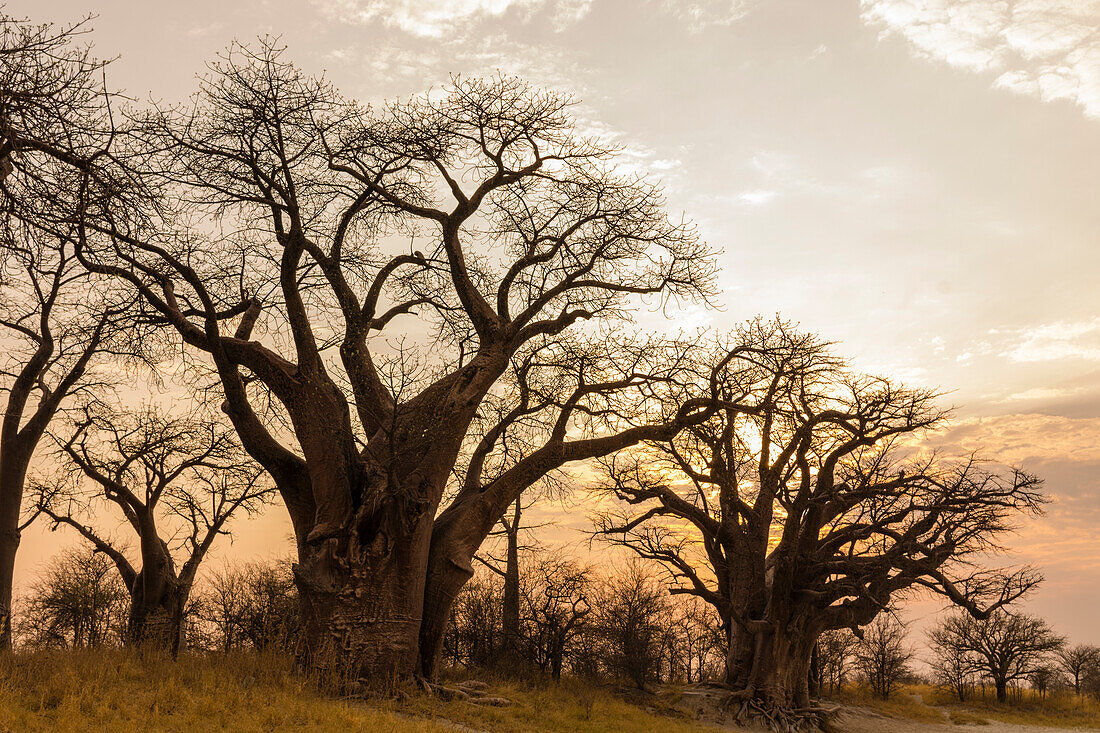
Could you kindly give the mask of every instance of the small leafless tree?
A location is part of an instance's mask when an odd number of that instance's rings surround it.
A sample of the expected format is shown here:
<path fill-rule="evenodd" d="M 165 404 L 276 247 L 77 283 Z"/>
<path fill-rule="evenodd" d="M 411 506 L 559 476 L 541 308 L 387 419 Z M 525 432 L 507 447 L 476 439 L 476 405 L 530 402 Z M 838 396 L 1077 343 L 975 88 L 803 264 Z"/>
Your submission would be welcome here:
<path fill-rule="evenodd" d="M 818 652 L 821 662 L 823 683 L 827 683 L 830 691 L 834 692 L 843 686 L 848 679 L 855 653 L 860 640 L 849 629 L 824 630 L 818 641 Z"/>
<path fill-rule="evenodd" d="M 1064 647 L 1064 639 L 1056 634 L 1043 620 L 1035 617 L 1001 610 L 984 619 L 978 619 L 959 613 L 946 617 L 934 632 L 939 645 L 952 647 L 969 660 L 970 664 L 993 682 L 999 702 L 1006 702 L 1008 684 L 1027 679 L 1030 674 L 1047 663 L 1048 659 Z"/>
<path fill-rule="evenodd" d="M 48 563 L 38 574 L 23 601 L 17 624 L 18 637 L 31 646 L 75 648 L 90 647 L 119 642 L 124 632 L 129 595 L 109 558 L 91 548 L 64 551 Z"/>
<path fill-rule="evenodd" d="M 972 653 L 958 645 L 953 636 L 944 625 L 938 625 L 929 629 L 927 633 L 928 646 L 932 654 L 931 665 L 934 678 L 939 684 L 948 689 L 959 702 L 965 702 L 975 686 L 980 670 Z"/>
<path fill-rule="evenodd" d="M 228 523 L 235 514 L 257 510 L 273 492 L 233 439 L 216 421 L 200 416 L 168 417 L 151 408 L 130 414 L 111 410 L 101 403 L 90 403 L 73 419 L 70 431 L 57 438 L 59 457 L 71 461 L 70 481 L 42 484 L 37 488 L 36 509 L 53 521 L 55 528 L 63 524 L 76 530 L 93 548 L 111 559 L 130 593 L 131 605 L 127 639 L 134 643 L 153 643 L 178 653 L 182 640 L 184 614 L 200 565 L 218 536 L 228 534 Z M 118 512 L 137 540 L 140 563 L 136 568 L 118 543 L 102 532 L 102 511 L 108 507 Z"/>
<path fill-rule="evenodd" d="M 906 626 L 893 614 L 881 614 L 862 630 L 862 636 L 856 648 L 855 655 L 856 666 L 875 695 L 884 700 L 889 699 L 905 676 L 910 673 L 909 664 L 913 657 L 913 653 L 906 643 Z"/>
<path fill-rule="evenodd" d="M 601 586 L 595 607 L 595 622 L 605 640 L 605 663 L 613 676 L 632 682 L 638 689 L 646 689 L 647 684 L 656 680 L 660 671 L 663 637 L 668 624 L 668 595 L 662 583 L 639 562 L 633 562 L 609 575 Z"/>
<path fill-rule="evenodd" d="M 272 648 L 284 650 L 292 649 L 296 641 L 299 624 L 299 612 L 296 588 L 289 561 L 273 562 L 252 562 L 225 566 L 211 573 L 198 594 L 196 615 L 209 629 L 207 636 L 211 646 L 225 652 L 242 648 L 262 650 Z"/>
<path fill-rule="evenodd" d="M 444 652 L 446 659 L 470 669 L 489 667 L 495 659 L 502 635 L 501 611 L 502 605 L 502 584 L 492 576 L 476 577 L 464 586 L 453 604 L 444 642 Z"/>
<path fill-rule="evenodd" d="M 555 679 L 559 679 L 571 644 L 592 610 L 592 580 L 588 569 L 567 558 L 553 555 L 543 555 L 535 560 L 521 581 L 521 595 L 523 600 L 521 614 L 522 637 L 525 641 L 529 657 L 542 672 L 547 672 Z"/>
<path fill-rule="evenodd" d="M 1068 677 L 1076 695 L 1080 695 L 1082 691 L 1082 684 L 1088 676 L 1091 671 L 1100 672 L 1100 648 L 1092 645 L 1078 644 L 1071 646 L 1067 646 L 1060 650 L 1056 656 L 1058 664 Z"/>
<path fill-rule="evenodd" d="M 1057 669 L 1052 664 L 1044 663 L 1036 667 L 1028 674 L 1027 679 L 1033 689 L 1042 701 L 1045 698 L 1048 692 L 1053 686 L 1059 683 L 1059 674 Z"/>

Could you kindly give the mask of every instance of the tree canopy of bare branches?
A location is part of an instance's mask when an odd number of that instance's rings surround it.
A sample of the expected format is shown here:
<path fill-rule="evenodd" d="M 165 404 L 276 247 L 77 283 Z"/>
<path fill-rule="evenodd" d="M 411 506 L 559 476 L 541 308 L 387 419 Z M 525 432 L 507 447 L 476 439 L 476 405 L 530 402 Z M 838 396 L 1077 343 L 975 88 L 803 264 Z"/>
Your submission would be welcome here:
<path fill-rule="evenodd" d="M 224 390 L 224 408 L 248 453 L 272 475 L 294 523 L 307 652 L 318 666 L 347 660 L 374 674 L 434 673 L 450 602 L 472 571 L 471 557 L 520 491 L 567 462 L 603 455 L 639 440 L 667 435 L 706 409 L 700 401 L 598 435 L 595 427 L 665 377 L 634 368 L 614 377 L 571 361 L 559 366 L 576 381 L 557 400 L 537 404 L 549 427 L 539 448 L 487 483 L 480 479 L 486 456 L 474 456 L 473 474 L 442 513 L 443 495 L 478 410 L 509 370 L 533 360 L 543 373 L 574 357 L 580 321 L 600 340 L 596 325 L 624 320 L 642 301 L 707 298 L 712 291 L 713 261 L 689 224 L 666 216 L 660 189 L 642 177 L 615 171 L 615 150 L 580 132 L 569 113 L 572 100 L 507 77 L 453 80 L 445 91 L 368 110 L 290 64 L 277 44 L 266 40 L 253 47 L 234 46 L 210 67 L 191 103 L 139 113 L 127 123 L 126 146 L 91 169 L 71 164 L 66 185 L 53 187 L 31 219 L 45 231 L 78 230 L 80 262 L 90 271 L 124 283 L 141 298 L 140 319 L 169 325 L 190 348 L 206 356 Z"/>
<path fill-rule="evenodd" d="M 955 650 L 964 657 L 971 669 L 989 678 L 995 685 L 998 702 L 1006 702 L 1008 685 L 1016 681 L 1028 679 L 1031 674 L 1053 660 L 1053 655 L 1064 647 L 1065 640 L 1056 634 L 1045 621 L 1036 617 L 1000 610 L 982 619 L 958 612 L 949 616 L 929 632 L 929 640 L 935 647 Z"/>
<path fill-rule="evenodd" d="M 979 618 L 1022 595 L 1039 580 L 1031 568 L 1006 571 L 984 569 L 977 563 L 1018 515 L 1038 512 L 1043 501 L 1038 478 L 986 465 L 972 457 L 954 460 L 908 448 L 905 441 L 941 424 L 946 414 L 935 406 L 935 393 L 904 388 L 889 380 L 854 374 L 821 341 L 782 322 L 757 319 L 742 327 L 714 356 L 713 392 L 717 413 L 665 440 L 607 459 L 600 489 L 617 501 L 616 507 L 597 516 L 597 534 L 669 569 L 673 593 L 694 594 L 712 603 L 722 617 L 728 636 L 727 681 L 748 697 L 798 709 L 808 706 L 807 674 L 814 645 L 824 629 L 857 628 L 872 621 L 897 594 L 919 588 L 939 593 Z"/>
<path fill-rule="evenodd" d="M 72 470 L 66 479 L 37 486 L 35 510 L 51 519 L 55 527 L 69 526 L 96 550 L 111 559 L 130 595 L 130 614 L 126 637 L 131 643 L 154 643 L 178 653 L 184 635 L 183 618 L 200 565 L 219 536 L 228 534 L 228 525 L 233 515 L 257 510 L 273 492 L 228 431 L 202 416 L 170 417 L 149 408 L 125 415 L 97 403 L 85 406 L 59 440 L 59 457 L 69 460 Z M 127 556 L 126 547 L 103 530 L 104 506 L 114 510 L 135 537 L 140 563 L 137 567 Z"/>

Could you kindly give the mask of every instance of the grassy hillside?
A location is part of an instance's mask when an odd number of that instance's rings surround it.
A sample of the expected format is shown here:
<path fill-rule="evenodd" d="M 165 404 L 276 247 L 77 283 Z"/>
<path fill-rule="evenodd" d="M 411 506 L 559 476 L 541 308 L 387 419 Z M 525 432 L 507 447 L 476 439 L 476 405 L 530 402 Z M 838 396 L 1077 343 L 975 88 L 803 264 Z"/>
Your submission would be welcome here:
<path fill-rule="evenodd" d="M 387 699 L 338 699 L 322 694 L 314 682 L 295 673 L 286 660 L 258 655 L 218 656 L 187 655 L 178 662 L 158 656 L 140 656 L 116 649 L 90 652 L 39 652 L 0 659 L 0 730 L 4 733 L 39 731 L 273 731 L 372 731 L 402 733 L 463 730 L 462 726 L 486 731 L 622 731 L 630 733 L 687 733 L 715 729 L 628 703 L 601 689 L 574 683 L 529 685 L 492 680 L 492 693 L 513 701 L 505 707 L 483 707 L 464 701 L 444 701 L 411 689 L 402 701 Z"/>

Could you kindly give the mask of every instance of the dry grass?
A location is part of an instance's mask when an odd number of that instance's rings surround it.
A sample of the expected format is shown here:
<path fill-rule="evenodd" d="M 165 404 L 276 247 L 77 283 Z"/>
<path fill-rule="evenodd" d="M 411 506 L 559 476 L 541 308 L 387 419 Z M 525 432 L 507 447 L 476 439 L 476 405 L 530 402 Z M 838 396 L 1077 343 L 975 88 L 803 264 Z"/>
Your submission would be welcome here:
<path fill-rule="evenodd" d="M 481 707 L 465 701 L 446 702 L 411 689 L 406 699 L 339 700 L 321 693 L 315 682 L 295 672 L 287 659 L 251 654 L 224 656 L 187 655 L 177 662 L 162 656 L 134 654 L 123 650 L 99 650 L 88 652 L 47 652 L 23 653 L 0 658 L 0 733 L 47 731 L 99 732 L 146 731 L 377 731 L 381 733 L 414 733 L 456 730 L 458 723 L 482 731 L 623 731 L 627 733 L 692 733 L 717 729 L 675 716 L 655 698 L 650 711 L 625 701 L 602 688 L 573 681 L 559 684 L 488 679 L 493 693 L 513 701 L 506 707 Z"/>
<path fill-rule="evenodd" d="M 211 657 L 186 656 L 177 662 L 162 656 L 139 655 L 117 650 L 99 650 L 91 652 L 40 652 L 0 658 L 0 731 L 183 731 L 206 730 L 241 731 L 390 731 L 394 733 L 442 731 L 448 728 L 426 721 L 409 720 L 387 710 L 326 698 L 309 681 L 293 673 L 288 662 L 274 657 L 255 655 Z"/>
<path fill-rule="evenodd" d="M 1071 692 L 1049 693 L 1042 698 L 1032 690 L 1022 690 L 1003 704 L 997 702 L 991 689 L 983 700 L 980 692 L 965 703 L 958 703 L 943 691 L 927 688 L 926 698 L 946 706 L 953 711 L 958 710 L 970 712 L 989 720 L 1025 725 L 1076 728 L 1100 728 L 1100 702 L 1087 696 L 1077 697 Z"/>
<path fill-rule="evenodd" d="M 1049 693 L 1042 699 L 1032 690 L 1022 690 L 1005 704 L 998 703 L 992 690 L 987 690 L 984 700 L 979 692 L 965 703 L 960 703 L 946 690 L 928 685 L 903 686 L 888 702 L 873 698 L 866 689 L 846 687 L 830 697 L 840 702 L 865 707 L 887 716 L 941 724 L 949 721 L 957 725 L 980 725 L 995 721 L 1012 724 L 1064 728 L 1100 729 L 1100 702 L 1090 697 L 1077 697 L 1069 692 Z"/>
<path fill-rule="evenodd" d="M 425 718 L 436 716 L 474 728 L 489 731 L 528 731 L 532 732 L 573 731 L 580 733 L 600 733 L 611 730 L 627 733 L 692 733 L 722 730 L 717 727 L 694 721 L 672 706 L 668 695 L 639 696 L 637 703 L 629 702 L 605 688 L 577 680 L 564 680 L 559 683 L 536 679 L 523 681 L 478 675 L 478 679 L 488 682 L 493 694 L 509 699 L 513 704 L 498 708 L 482 707 L 463 701 L 445 701 L 420 695 L 412 697 L 400 707 L 410 715 Z"/>
<path fill-rule="evenodd" d="M 923 702 L 913 689 L 903 687 L 895 692 L 889 700 L 882 700 L 871 693 L 867 688 L 846 686 L 828 695 L 829 698 L 845 704 L 861 706 L 886 716 L 942 725 L 945 721 L 944 712 Z"/>

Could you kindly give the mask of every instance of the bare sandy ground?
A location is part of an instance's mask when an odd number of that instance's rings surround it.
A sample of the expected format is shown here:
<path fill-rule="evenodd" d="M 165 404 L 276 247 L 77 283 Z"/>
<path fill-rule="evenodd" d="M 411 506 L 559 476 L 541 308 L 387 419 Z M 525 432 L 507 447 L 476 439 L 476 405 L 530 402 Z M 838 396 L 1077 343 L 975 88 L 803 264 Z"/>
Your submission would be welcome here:
<path fill-rule="evenodd" d="M 844 707 L 834 720 L 834 729 L 839 733 L 945 733 L 949 731 L 981 731 L 985 733 L 1064 733 L 1068 731 L 1082 731 L 1095 729 L 1063 728 L 1009 724 L 992 720 L 986 725 L 954 725 L 946 722 L 941 725 L 892 718 L 884 716 L 863 708 L 853 707 Z"/>

